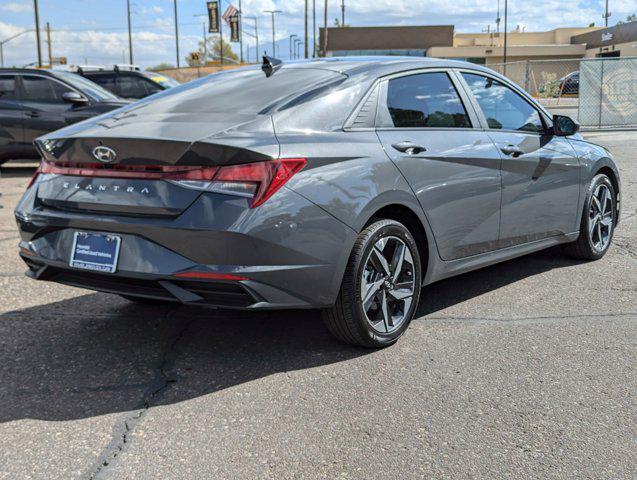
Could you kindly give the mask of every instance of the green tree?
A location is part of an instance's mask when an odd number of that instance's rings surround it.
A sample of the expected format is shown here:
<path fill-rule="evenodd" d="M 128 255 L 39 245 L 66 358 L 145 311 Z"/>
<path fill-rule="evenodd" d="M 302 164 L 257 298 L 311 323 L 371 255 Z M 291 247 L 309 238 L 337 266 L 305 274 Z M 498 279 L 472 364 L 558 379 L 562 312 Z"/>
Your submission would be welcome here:
<path fill-rule="evenodd" d="M 621 21 L 621 20 L 617 22 L 617 26 L 618 25 L 632 22 L 637 21 L 637 14 L 632 14 L 627 16 L 626 21 Z"/>
<path fill-rule="evenodd" d="M 198 49 L 200 53 L 200 58 L 204 60 L 204 52 L 207 52 L 206 61 L 219 61 L 221 56 L 221 42 L 219 36 L 215 35 L 214 37 L 208 37 L 206 40 L 206 48 L 204 48 L 204 44 L 201 40 L 198 45 Z M 223 55 L 224 63 L 239 63 L 239 57 L 233 50 L 230 42 L 224 39 L 223 44 Z M 185 59 L 190 62 L 189 58 Z"/>

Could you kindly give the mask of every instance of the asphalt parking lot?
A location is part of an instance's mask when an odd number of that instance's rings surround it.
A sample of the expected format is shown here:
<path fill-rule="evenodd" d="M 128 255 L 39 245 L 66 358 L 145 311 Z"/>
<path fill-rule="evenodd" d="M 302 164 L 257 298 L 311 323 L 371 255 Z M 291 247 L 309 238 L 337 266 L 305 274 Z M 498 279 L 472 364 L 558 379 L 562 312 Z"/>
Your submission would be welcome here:
<path fill-rule="evenodd" d="M 426 287 L 420 306 L 420 314 L 398 345 L 377 352 L 340 345 L 329 335 L 315 312 L 232 313 L 191 308 L 138 306 L 115 296 L 26 279 L 16 248 L 18 238 L 11 212 L 34 169 L 27 165 L 10 163 L 1 169 L 0 188 L 0 360 L 0 479 L 105 478 L 121 479 L 172 478 L 348 478 L 446 478 L 503 479 L 508 478 L 637 479 L 637 469 L 637 132 L 586 133 L 586 137 L 612 149 L 623 176 L 623 216 L 610 251 L 602 261 L 586 264 L 565 258 L 558 247 Z"/>

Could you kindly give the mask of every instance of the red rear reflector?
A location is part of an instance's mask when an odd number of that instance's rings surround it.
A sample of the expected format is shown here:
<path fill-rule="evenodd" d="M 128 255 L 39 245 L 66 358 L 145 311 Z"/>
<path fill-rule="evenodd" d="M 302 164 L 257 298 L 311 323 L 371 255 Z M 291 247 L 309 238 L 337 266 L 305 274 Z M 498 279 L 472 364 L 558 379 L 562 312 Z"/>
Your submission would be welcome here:
<path fill-rule="evenodd" d="M 174 277 L 184 278 L 199 279 L 224 280 L 231 280 L 235 281 L 248 280 L 247 278 L 235 275 L 211 272 L 206 272 L 190 271 L 181 273 L 173 274 Z"/>

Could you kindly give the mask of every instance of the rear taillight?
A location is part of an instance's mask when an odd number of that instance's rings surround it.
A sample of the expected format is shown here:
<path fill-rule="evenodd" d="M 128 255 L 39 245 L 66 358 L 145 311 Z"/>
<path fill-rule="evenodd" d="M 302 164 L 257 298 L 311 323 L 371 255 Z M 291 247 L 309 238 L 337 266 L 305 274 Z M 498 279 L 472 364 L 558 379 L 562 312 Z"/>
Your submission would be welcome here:
<path fill-rule="evenodd" d="M 212 191 L 219 191 L 252 197 L 251 207 L 260 206 L 307 164 L 306 159 L 300 158 L 294 159 L 283 159 L 239 165 L 228 166 L 220 168 L 211 185 Z"/>
<path fill-rule="evenodd" d="M 228 194 L 246 197 L 252 199 L 250 207 L 254 208 L 264 203 L 269 198 L 307 164 L 306 158 L 286 158 L 259 162 L 219 167 L 161 165 L 140 165 L 118 164 L 109 165 L 97 163 L 65 163 L 43 160 L 29 186 L 33 184 L 39 174 L 53 174 L 88 177 L 147 179 L 165 180 L 187 188 Z"/>

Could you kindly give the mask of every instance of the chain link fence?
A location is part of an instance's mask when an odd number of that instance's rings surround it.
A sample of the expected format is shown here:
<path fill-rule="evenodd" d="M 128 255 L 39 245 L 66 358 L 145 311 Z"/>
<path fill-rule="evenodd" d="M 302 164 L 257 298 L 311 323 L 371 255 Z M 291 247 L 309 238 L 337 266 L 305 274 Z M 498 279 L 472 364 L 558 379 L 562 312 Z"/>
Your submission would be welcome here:
<path fill-rule="evenodd" d="M 530 60 L 488 65 L 488 67 L 507 77 L 522 87 L 548 109 L 577 118 L 583 126 L 596 127 L 637 126 L 637 57 L 619 57 L 614 58 L 559 59 L 555 60 Z"/>
<path fill-rule="evenodd" d="M 628 126 L 637 125 L 637 57 L 618 58 L 598 58 L 582 60 L 580 67 L 580 79 L 579 122 L 585 126 Z"/>

